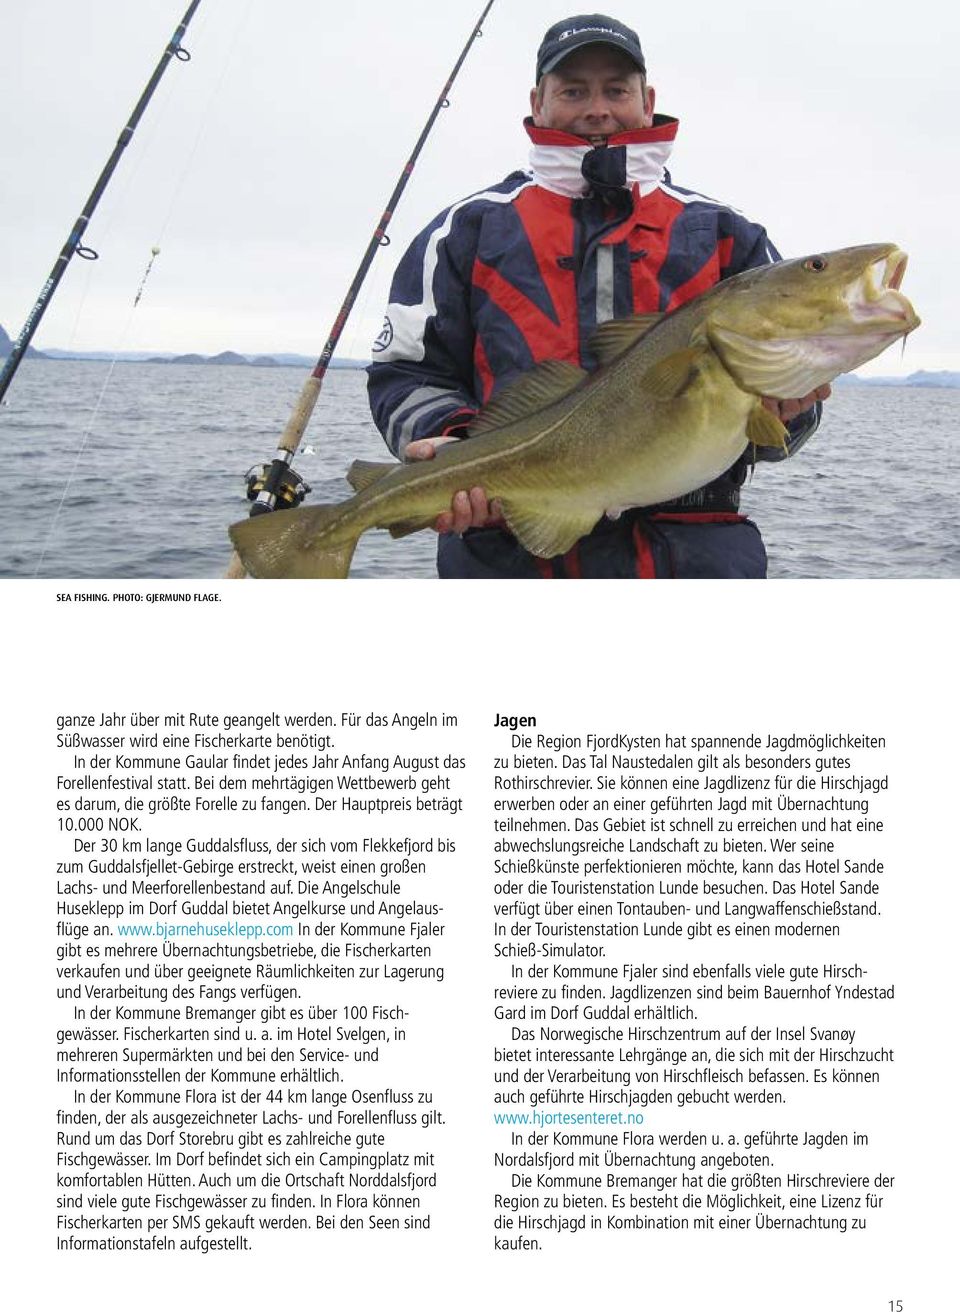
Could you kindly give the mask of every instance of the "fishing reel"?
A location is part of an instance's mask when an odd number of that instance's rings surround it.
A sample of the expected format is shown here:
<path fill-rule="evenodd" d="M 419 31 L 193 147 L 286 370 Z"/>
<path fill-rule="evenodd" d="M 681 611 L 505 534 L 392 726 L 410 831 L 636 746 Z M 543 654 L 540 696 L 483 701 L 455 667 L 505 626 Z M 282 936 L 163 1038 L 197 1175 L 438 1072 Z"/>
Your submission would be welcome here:
<path fill-rule="evenodd" d="M 312 489 L 293 468 L 278 461 L 253 466 L 246 474 L 247 496 L 248 500 L 259 503 L 250 513 L 296 508 Z M 264 504 L 272 498 L 273 504 Z"/>

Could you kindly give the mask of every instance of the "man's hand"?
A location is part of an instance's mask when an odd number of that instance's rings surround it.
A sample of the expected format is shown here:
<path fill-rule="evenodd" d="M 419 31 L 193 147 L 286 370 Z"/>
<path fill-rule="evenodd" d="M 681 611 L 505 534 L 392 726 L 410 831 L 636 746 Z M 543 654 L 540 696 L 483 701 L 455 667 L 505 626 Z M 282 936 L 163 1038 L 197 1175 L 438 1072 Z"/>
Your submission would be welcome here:
<path fill-rule="evenodd" d="M 468 490 L 457 491 L 452 500 L 450 511 L 440 515 L 433 526 L 438 533 L 454 533 L 461 534 L 470 528 L 499 527 L 504 521 L 498 501 L 488 502 L 485 492 L 480 486 Z M 429 460 L 435 456 L 437 447 L 458 439 L 452 435 L 411 441 L 403 452 L 405 461 Z"/>
<path fill-rule="evenodd" d="M 785 424 L 813 406 L 818 401 L 825 401 L 830 397 L 832 389 L 828 383 L 818 388 L 803 398 L 783 400 L 767 397 L 762 398 L 762 404 L 775 415 Z"/>

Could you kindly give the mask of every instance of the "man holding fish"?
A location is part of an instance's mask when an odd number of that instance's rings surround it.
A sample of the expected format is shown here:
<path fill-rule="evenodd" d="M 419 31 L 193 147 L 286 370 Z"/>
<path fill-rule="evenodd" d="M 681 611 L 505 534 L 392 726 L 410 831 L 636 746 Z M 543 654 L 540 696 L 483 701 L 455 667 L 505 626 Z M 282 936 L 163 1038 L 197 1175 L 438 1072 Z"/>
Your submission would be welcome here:
<path fill-rule="evenodd" d="M 532 168 L 450 207 L 421 234 L 401 262 L 369 377 L 372 412 L 398 462 L 355 461 L 346 475 L 356 495 L 335 505 L 306 506 L 249 518 L 229 530 L 244 566 L 255 577 L 346 579 L 359 537 L 377 527 L 397 537 L 439 526 L 438 570 L 442 578 L 764 577 L 767 559 L 756 527 L 738 513 L 739 489 L 753 459 L 790 455 L 813 432 L 832 379 L 863 364 L 919 326 L 919 318 L 900 288 L 908 258 L 893 242 L 862 245 L 780 262 L 761 227 L 713 200 L 675 187 L 664 169 L 677 124 L 655 116 L 637 35 L 612 19 L 590 14 L 554 25 L 541 44 L 531 118 Z"/>
<path fill-rule="evenodd" d="M 593 369 L 606 355 L 595 332 L 604 322 L 645 316 L 649 326 L 723 279 L 778 259 L 763 229 L 727 207 L 674 185 L 665 167 L 678 128 L 677 120 L 654 114 L 655 89 L 647 84 L 644 58 L 637 33 L 615 19 L 593 13 L 564 20 L 549 28 L 540 47 L 526 128 L 531 144 L 531 168 L 453 206 L 435 219 L 407 252 L 395 277 L 383 332 L 375 345 L 369 385 L 372 413 L 392 451 L 406 461 L 432 460 L 441 446 L 466 436 L 467 426 L 491 397 L 542 361 L 558 360 Z M 522 548 L 481 485 L 462 488 L 439 519 L 438 573 L 444 577 L 764 577 L 766 554 L 756 526 L 739 514 L 739 490 L 754 459 L 781 459 L 795 452 L 816 428 L 828 384 L 795 399 L 763 401 L 768 411 L 786 425 L 785 441 L 754 441 L 717 479 L 656 506 L 612 508 L 562 556 L 542 557 Z"/>

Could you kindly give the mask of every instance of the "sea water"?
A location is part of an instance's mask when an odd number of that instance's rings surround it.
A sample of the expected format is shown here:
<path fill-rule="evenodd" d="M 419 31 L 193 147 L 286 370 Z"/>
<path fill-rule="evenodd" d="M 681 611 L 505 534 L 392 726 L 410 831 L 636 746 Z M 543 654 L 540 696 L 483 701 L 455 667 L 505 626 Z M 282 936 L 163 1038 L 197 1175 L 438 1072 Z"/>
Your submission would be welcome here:
<path fill-rule="evenodd" d="M 226 527 L 247 514 L 244 474 L 249 466 L 270 460 L 306 374 L 302 368 L 25 361 L 0 412 L 6 511 L 0 521 L 0 577 L 220 578 L 231 556 Z M 819 431 L 790 462 L 760 465 L 744 490 L 742 507 L 762 528 L 773 578 L 960 577 L 960 390 L 850 385 L 835 388 Z M 312 487 L 309 503 L 341 500 L 351 493 L 343 475 L 353 459 L 389 459 L 366 405 L 365 374 L 354 370 L 329 371 L 295 468 Z M 379 531 L 363 535 L 354 560 L 353 577 L 434 577 L 435 536 L 426 531 L 398 541 Z"/>

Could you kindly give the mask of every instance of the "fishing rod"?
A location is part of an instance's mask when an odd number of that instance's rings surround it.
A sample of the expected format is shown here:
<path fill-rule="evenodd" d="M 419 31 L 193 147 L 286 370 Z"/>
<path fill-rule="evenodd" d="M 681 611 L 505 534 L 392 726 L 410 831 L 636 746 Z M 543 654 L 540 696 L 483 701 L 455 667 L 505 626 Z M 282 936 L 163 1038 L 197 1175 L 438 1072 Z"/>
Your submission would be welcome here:
<path fill-rule="evenodd" d="M 83 245 L 81 240 L 97 206 L 103 195 L 126 147 L 129 143 L 172 57 L 187 63 L 192 56 L 180 44 L 201 0 L 192 0 L 145 87 L 64 246 L 0 373 L 0 404 L 74 253 L 87 260 L 97 260 L 97 252 Z"/>
<path fill-rule="evenodd" d="M 427 139 L 442 109 L 449 107 L 449 93 L 476 39 L 482 35 L 482 25 L 495 1 L 489 0 L 476 23 L 437 100 L 409 158 L 402 171 L 350 285 L 316 365 L 303 387 L 279 442 L 275 457 L 270 464 L 255 467 L 248 475 L 248 496 L 253 502 L 249 514 L 253 516 L 298 505 L 309 489 L 290 466 L 301 442 L 323 384 L 323 380 L 350 313 L 378 249 L 389 244 L 387 229 Z M 235 554 L 226 577 L 242 577 L 243 568 Z"/>

